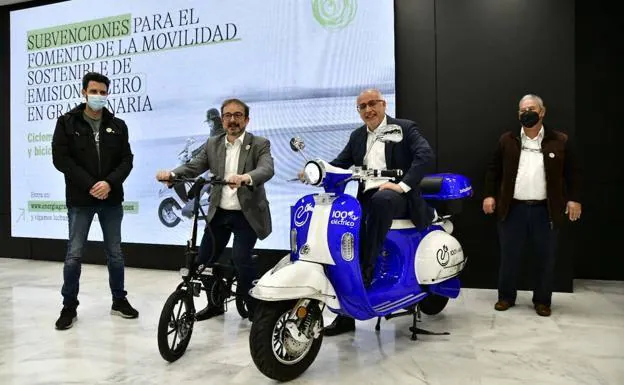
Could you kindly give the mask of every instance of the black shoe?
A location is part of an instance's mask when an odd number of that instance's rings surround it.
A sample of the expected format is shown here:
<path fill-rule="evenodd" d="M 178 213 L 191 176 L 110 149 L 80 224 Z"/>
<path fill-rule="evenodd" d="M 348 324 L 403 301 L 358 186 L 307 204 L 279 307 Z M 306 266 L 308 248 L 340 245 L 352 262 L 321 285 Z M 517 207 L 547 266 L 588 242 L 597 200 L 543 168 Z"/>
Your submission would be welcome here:
<path fill-rule="evenodd" d="M 338 315 L 331 324 L 324 329 L 324 336 L 333 336 L 356 330 L 355 329 L 355 320 L 352 318 L 340 315 Z"/>
<path fill-rule="evenodd" d="M 208 319 L 221 315 L 225 313 L 224 307 L 222 306 L 210 306 L 210 305 L 195 314 L 195 317 L 197 321 L 207 320 Z"/>
<path fill-rule="evenodd" d="M 111 315 L 118 315 L 124 318 L 128 318 L 129 319 L 134 318 L 138 318 L 139 312 L 130 305 L 126 298 L 121 299 L 114 299 L 111 309 Z"/>
<path fill-rule="evenodd" d="M 56 322 L 55 326 L 57 330 L 65 330 L 71 328 L 76 320 L 77 316 L 76 308 L 63 307 L 61 311 L 60 316 Z"/>

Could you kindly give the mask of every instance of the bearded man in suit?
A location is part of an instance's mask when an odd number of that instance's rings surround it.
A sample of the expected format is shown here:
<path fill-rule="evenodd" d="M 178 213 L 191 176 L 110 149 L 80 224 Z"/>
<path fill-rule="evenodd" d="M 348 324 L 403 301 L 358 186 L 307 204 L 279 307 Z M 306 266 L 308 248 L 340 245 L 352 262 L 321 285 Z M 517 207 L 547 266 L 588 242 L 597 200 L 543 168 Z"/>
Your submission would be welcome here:
<path fill-rule="evenodd" d="M 158 171 L 156 178 L 160 181 L 166 181 L 176 177 L 195 177 L 209 170 L 216 177 L 227 181 L 229 185 L 214 185 L 211 191 L 209 208 L 206 219 L 207 225 L 199 249 L 199 264 L 209 264 L 217 261 L 234 233 L 232 259 L 238 274 L 238 292 L 245 297 L 249 313 L 249 319 L 252 320 L 256 300 L 248 294 L 257 275 L 252 258 L 252 251 L 258 239 L 265 239 L 272 231 L 271 216 L 264 186 L 274 175 L 274 163 L 271 153 L 269 140 L 245 131 L 249 121 L 249 106 L 239 99 L 228 99 L 221 105 L 221 116 L 225 132 L 210 138 L 199 153 L 188 163 L 170 171 Z M 195 315 L 198 320 L 207 319 L 224 313 L 224 304 L 209 305 Z M 253 188 L 241 188 L 243 184 Z"/>

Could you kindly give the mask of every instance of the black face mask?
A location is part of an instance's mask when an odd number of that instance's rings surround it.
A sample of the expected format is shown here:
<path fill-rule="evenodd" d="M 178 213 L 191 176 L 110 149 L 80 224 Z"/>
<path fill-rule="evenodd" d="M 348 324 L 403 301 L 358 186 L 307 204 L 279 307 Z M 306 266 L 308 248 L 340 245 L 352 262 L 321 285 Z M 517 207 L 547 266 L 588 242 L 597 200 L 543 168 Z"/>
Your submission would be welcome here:
<path fill-rule="evenodd" d="M 523 127 L 531 128 L 531 127 L 535 126 L 540 119 L 539 115 L 537 112 L 533 111 L 525 111 L 520 115 L 519 120 Z"/>

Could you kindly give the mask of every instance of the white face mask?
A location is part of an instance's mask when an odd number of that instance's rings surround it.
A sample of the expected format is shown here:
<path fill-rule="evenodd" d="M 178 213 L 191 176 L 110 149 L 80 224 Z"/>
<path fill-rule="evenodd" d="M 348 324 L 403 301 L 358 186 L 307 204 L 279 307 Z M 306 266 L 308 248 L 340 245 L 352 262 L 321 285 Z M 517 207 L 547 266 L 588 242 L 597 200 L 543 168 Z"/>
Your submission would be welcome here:
<path fill-rule="evenodd" d="M 95 111 L 98 111 L 105 107 L 107 103 L 107 95 L 87 95 L 87 103 L 89 107 Z"/>

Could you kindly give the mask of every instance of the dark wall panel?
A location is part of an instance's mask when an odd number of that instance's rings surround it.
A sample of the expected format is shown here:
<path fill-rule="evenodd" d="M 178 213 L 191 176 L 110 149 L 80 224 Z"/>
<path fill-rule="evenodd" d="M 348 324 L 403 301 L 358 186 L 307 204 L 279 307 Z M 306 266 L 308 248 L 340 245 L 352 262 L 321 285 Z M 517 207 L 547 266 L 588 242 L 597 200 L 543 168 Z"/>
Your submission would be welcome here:
<path fill-rule="evenodd" d="M 10 147 L 9 104 L 10 100 L 8 99 L 10 83 L 9 78 L 9 13 L 0 8 L 0 90 L 5 96 L 0 99 L 0 185 L 5 186 L 10 186 L 5 182 L 9 180 L 9 164 L 10 156 L 9 151 Z M 9 199 L 9 191 L 5 188 L 0 188 L 0 214 L 9 214 L 10 210 Z M 0 233 L 0 237 L 4 236 L 4 233 Z"/>
<path fill-rule="evenodd" d="M 456 218 L 458 235 L 470 260 L 463 280 L 470 286 L 495 287 L 499 257 L 495 221 L 485 216 L 481 210 L 483 179 L 486 167 L 498 138 L 504 131 L 521 129 L 516 119 L 519 99 L 525 94 L 534 93 L 541 96 L 547 106 L 546 124 L 574 133 L 574 3 L 566 0 L 551 1 L 531 0 L 519 1 L 474 0 L 461 2 L 436 1 L 438 109 L 438 167 L 440 171 L 458 172 L 469 176 L 474 184 L 476 195 L 467 205 L 465 212 Z M 572 272 L 570 259 L 559 260 L 557 289 L 569 291 L 572 287 Z"/>
<path fill-rule="evenodd" d="M 621 154 L 624 141 L 624 115 L 622 111 L 624 104 L 624 58 L 621 53 L 624 40 L 624 24 L 621 19 L 618 2 L 602 1 L 592 2 L 576 1 L 577 22 L 576 31 L 577 72 L 576 76 L 577 138 L 585 176 L 585 198 L 583 203 L 582 230 L 578 234 L 580 241 L 580 251 L 576 254 L 575 275 L 580 278 L 624 280 L 624 260 L 621 249 L 613 239 L 619 239 L 624 232 L 624 206 L 621 201 L 624 194 L 624 159 Z"/>
<path fill-rule="evenodd" d="M 415 121 L 418 125 L 421 132 L 429 142 L 434 149 L 437 145 L 436 94 L 435 41 L 435 15 L 434 0 L 396 0 L 395 5 L 395 38 L 397 117 Z M 435 169 L 434 163 L 431 171 Z"/>
<path fill-rule="evenodd" d="M 11 236 L 9 214 L 0 214 L 0 257 L 17 258 L 30 258 L 31 253 L 30 250 L 31 241 L 29 239 L 21 238 L 12 238 Z"/>

